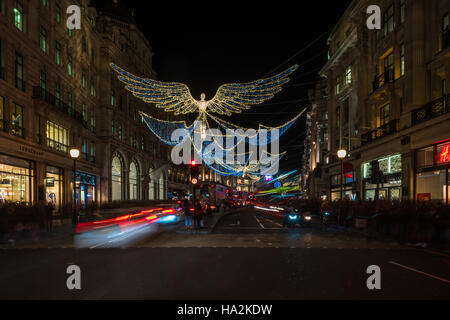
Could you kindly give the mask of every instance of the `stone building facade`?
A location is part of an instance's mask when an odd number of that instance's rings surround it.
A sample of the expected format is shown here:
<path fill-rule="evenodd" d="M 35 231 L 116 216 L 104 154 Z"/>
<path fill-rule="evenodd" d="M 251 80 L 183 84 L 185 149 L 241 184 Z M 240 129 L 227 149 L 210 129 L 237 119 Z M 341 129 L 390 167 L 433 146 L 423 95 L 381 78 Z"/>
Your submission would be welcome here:
<path fill-rule="evenodd" d="M 450 116 L 448 104 L 448 81 L 450 70 L 449 2 L 445 0 L 428 1 L 424 0 L 383 0 L 375 1 L 355 0 L 350 5 L 333 30 L 329 39 L 329 60 L 319 73 L 327 79 L 329 94 L 327 101 L 329 137 L 328 143 L 329 163 L 317 160 L 323 164 L 322 174 L 326 176 L 328 186 L 323 190 L 332 200 L 340 198 L 340 187 L 342 182 L 345 197 L 355 199 L 422 199 L 448 202 L 450 158 L 447 154 L 450 144 Z M 378 5 L 381 10 L 381 30 L 368 30 L 366 23 L 368 16 L 366 12 L 369 5 Z M 343 166 L 336 156 L 339 149 L 345 149 L 348 153 Z M 341 182 L 341 171 L 345 175 Z M 376 170 L 383 174 L 375 175 Z"/>
<path fill-rule="evenodd" d="M 43 201 L 54 202 L 58 208 L 73 203 L 73 177 L 74 163 L 68 152 L 71 147 L 78 147 L 82 153 L 76 163 L 76 198 L 79 206 L 85 206 L 93 202 L 102 203 L 119 200 L 167 199 L 167 188 L 175 186 L 190 191 L 186 180 L 168 181 L 170 155 L 168 147 L 157 140 L 148 130 L 142 122 L 138 112 L 142 111 L 163 119 L 166 115 L 130 95 L 112 72 L 109 63 L 113 62 L 127 70 L 140 76 L 156 78 L 156 74 L 152 67 L 152 49 L 148 41 L 136 26 L 132 12 L 125 8 L 120 1 L 107 0 L 92 2 L 85 0 L 0 0 L 0 200 L 28 203 Z M 69 31 L 66 25 L 68 6 L 74 4 L 81 8 L 81 29 Z"/>

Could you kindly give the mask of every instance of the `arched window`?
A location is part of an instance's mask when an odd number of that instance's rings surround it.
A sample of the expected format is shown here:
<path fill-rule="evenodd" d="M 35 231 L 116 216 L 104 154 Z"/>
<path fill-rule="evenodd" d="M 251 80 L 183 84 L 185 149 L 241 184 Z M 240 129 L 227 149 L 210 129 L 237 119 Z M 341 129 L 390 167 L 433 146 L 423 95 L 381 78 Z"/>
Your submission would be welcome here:
<path fill-rule="evenodd" d="M 129 181 L 130 189 L 130 195 L 129 199 L 132 200 L 139 200 L 140 183 L 139 178 L 139 169 L 138 164 L 134 160 L 130 165 Z"/>
<path fill-rule="evenodd" d="M 150 176 L 149 185 L 149 192 L 148 199 L 151 200 L 155 200 L 157 199 L 156 194 L 157 190 L 156 187 L 156 183 L 153 170 L 151 167 L 149 170 L 149 178 Z"/>
<path fill-rule="evenodd" d="M 122 158 L 117 152 L 113 157 L 112 162 L 111 175 L 112 187 L 111 191 L 112 197 L 112 201 L 115 201 L 124 200 L 124 195 L 123 188 L 124 166 Z"/>
<path fill-rule="evenodd" d="M 163 172 L 160 176 L 159 181 L 159 200 L 164 200 L 165 198 L 165 181 Z"/>

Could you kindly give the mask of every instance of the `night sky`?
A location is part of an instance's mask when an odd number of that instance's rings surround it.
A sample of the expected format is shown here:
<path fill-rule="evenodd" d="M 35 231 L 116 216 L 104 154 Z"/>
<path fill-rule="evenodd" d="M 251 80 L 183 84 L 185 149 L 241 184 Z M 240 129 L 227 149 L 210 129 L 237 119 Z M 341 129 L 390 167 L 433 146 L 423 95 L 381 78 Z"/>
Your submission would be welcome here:
<path fill-rule="evenodd" d="M 331 30 L 352 0 L 326 1 L 303 1 L 243 2 L 224 2 L 212 1 L 202 4 L 196 1 L 183 6 L 167 1 L 154 6 L 155 1 L 127 0 L 127 5 L 136 9 L 137 24 L 149 40 L 154 52 L 153 67 L 158 75 L 158 80 L 180 82 L 188 85 L 194 98 L 200 99 L 200 93 L 205 91 L 207 100 L 212 98 L 220 85 L 226 83 L 247 82 L 278 73 L 294 64 L 299 64 L 300 68 L 293 74 L 291 80 L 275 98 L 230 119 L 233 123 L 249 128 L 257 128 L 258 123 L 273 126 L 285 123 L 308 105 L 307 90 L 313 87 L 318 78 L 317 73 L 327 60 L 327 49 L 326 42 Z M 305 132 L 305 115 L 281 138 L 280 151 L 288 150 L 288 154 L 281 160 L 280 172 L 300 168 Z"/>

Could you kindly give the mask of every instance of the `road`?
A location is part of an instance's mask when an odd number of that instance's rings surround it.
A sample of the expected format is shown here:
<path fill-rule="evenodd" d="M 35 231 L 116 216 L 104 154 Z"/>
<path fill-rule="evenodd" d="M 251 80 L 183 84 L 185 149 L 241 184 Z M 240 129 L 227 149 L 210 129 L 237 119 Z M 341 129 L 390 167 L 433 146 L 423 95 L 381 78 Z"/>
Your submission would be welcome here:
<path fill-rule="evenodd" d="M 282 220 L 262 215 L 250 207 L 236 211 L 220 220 L 212 234 L 188 234 L 180 232 L 184 226 L 162 226 L 158 229 L 148 228 L 129 239 L 110 242 L 100 241 L 78 249 L 77 243 L 71 236 L 39 244 L 0 250 L 0 299 L 238 299 L 450 299 L 450 257 L 440 253 L 398 245 L 394 243 L 367 239 L 355 234 L 345 234 L 331 229 L 306 228 L 282 229 Z M 81 290 L 68 290 L 66 286 L 66 267 L 75 264 L 81 268 Z M 367 288 L 367 266 L 378 265 L 381 271 L 381 290 L 371 290 Z"/>

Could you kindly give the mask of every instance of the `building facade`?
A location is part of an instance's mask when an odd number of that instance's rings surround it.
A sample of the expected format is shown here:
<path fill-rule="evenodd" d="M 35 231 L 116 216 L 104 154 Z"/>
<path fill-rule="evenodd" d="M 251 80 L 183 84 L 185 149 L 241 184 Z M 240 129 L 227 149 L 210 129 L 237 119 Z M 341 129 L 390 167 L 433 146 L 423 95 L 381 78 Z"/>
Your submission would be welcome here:
<path fill-rule="evenodd" d="M 132 12 L 125 8 L 120 1 L 110 0 L 91 2 L 84 0 L 0 0 L 0 199 L 19 203 L 53 202 L 58 208 L 73 204 L 74 161 L 70 158 L 69 149 L 74 146 L 80 149 L 80 157 L 76 162 L 75 187 L 77 204 L 82 207 L 94 202 L 99 203 L 124 200 L 166 199 L 169 186 L 168 172 L 171 161 L 168 147 L 155 139 L 142 122 L 139 110 L 164 119 L 165 115 L 130 95 L 112 72 L 109 63 L 113 62 L 127 70 L 140 76 L 155 78 L 156 74 L 152 67 L 152 49 L 148 41 L 136 26 Z M 68 30 L 66 8 L 74 3 L 81 8 L 81 30 Z M 190 189 L 184 178 L 177 181 L 179 188 Z"/>
<path fill-rule="evenodd" d="M 326 78 L 329 94 L 327 99 L 329 136 L 328 143 L 329 162 L 316 160 L 323 165 L 321 174 L 328 182 L 323 191 L 333 200 L 341 198 L 340 189 L 343 186 L 343 196 L 352 199 L 428 199 L 448 203 L 450 159 L 447 154 L 450 146 L 450 116 L 448 104 L 448 80 L 450 68 L 449 2 L 445 0 L 428 1 L 424 0 L 383 0 L 375 1 L 355 0 L 350 5 L 333 30 L 329 39 L 329 60 L 319 73 Z M 366 22 L 368 16 L 366 12 L 369 5 L 378 5 L 381 10 L 381 30 L 368 30 Z M 338 149 L 345 149 L 348 156 L 341 162 L 337 157 Z M 310 197 L 318 196 L 310 193 Z"/>

